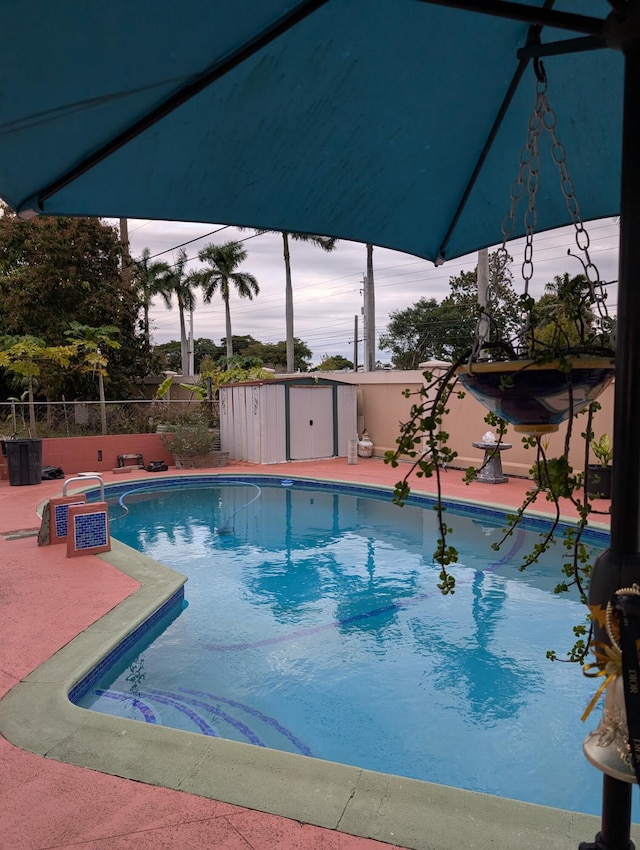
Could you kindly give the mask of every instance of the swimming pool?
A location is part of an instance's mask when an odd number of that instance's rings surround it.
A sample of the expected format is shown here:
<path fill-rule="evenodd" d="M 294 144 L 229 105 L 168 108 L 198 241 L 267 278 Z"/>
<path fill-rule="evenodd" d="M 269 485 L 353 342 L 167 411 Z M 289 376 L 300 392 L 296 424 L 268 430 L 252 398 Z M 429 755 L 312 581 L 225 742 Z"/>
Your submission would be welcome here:
<path fill-rule="evenodd" d="M 414 505 L 399 509 L 363 488 L 318 486 L 297 480 L 289 487 L 265 478 L 218 480 L 212 491 L 196 480 L 191 487 L 130 495 L 124 499 L 130 514 L 114 505 L 112 535 L 189 575 L 186 611 L 177 603 L 165 616 L 174 622 L 149 646 L 129 651 L 109 678 L 93 683 L 78 704 L 102 711 L 430 781 L 580 811 L 597 812 L 600 800 L 595 774 L 580 752 L 585 729 L 578 719 L 594 688 L 574 666 L 546 662 L 546 649 L 563 649 L 571 639 L 571 625 L 582 615 L 578 602 L 551 594 L 557 579 L 553 558 L 522 575 L 517 570 L 517 556 L 529 546 L 522 531 L 498 554 L 490 549 L 503 524 L 500 516 L 472 507 L 451 510 L 461 562 L 455 569 L 459 587 L 455 597 L 442 597 L 436 589 L 437 568 L 432 565 L 434 512 Z M 605 538 L 594 536 L 593 546 L 604 546 Z"/>

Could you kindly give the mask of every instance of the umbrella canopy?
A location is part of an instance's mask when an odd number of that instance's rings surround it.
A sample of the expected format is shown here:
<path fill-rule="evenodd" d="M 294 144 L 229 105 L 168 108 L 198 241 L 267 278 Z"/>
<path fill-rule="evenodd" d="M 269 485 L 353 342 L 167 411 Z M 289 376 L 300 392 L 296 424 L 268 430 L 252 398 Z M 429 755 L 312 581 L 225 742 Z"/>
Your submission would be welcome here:
<path fill-rule="evenodd" d="M 212 222 L 324 234 L 384 246 L 431 259 L 452 257 L 501 241 L 500 223 L 507 212 L 535 94 L 535 78 L 530 57 L 518 54 L 540 31 L 523 20 L 486 15 L 417 0 L 333 0 L 296 3 L 291 0 L 193 0 L 179 7 L 173 2 L 50 3 L 34 0 L 5 7 L 0 35 L 0 195 L 17 211 Z M 549 100 L 558 117 L 558 130 L 584 220 L 619 213 L 623 58 L 615 49 L 581 51 L 548 56 Z M 539 231 L 566 224 L 569 219 L 556 168 L 544 154 L 536 206 Z M 599 32 L 610 5 L 603 0 L 583 0 L 579 16 L 566 18 L 574 29 L 540 28 L 541 43 L 566 45 L 588 32 Z M 526 5 L 470 1 L 470 7 L 511 6 L 524 14 Z M 575 9 L 575 1 L 561 0 L 554 9 Z M 523 234 L 521 222 L 512 235 Z"/>
<path fill-rule="evenodd" d="M 4 5 L 0 42 L 0 196 L 21 214 L 68 214 L 212 222 L 322 234 L 384 246 L 434 260 L 451 258 L 501 241 L 501 223 L 510 207 L 538 79 L 531 60 L 544 59 L 560 145 L 554 145 L 555 159 L 565 161 L 572 179 L 560 185 L 557 170 L 542 148 L 536 204 L 527 222 L 541 231 L 572 222 L 579 208 L 583 220 L 621 213 L 614 444 L 623 461 L 614 466 L 610 548 L 595 568 L 591 599 L 604 604 L 614 590 L 640 581 L 640 341 L 636 328 L 640 298 L 635 279 L 640 262 L 640 25 L 640 0 L 353 0 L 144 0 L 101 3 L 33 0 Z M 628 850 L 632 786 L 605 775 L 602 831 L 590 849 Z M 524 218 L 509 231 L 512 239 L 524 233 Z M 633 645 L 622 657 L 638 659 Z"/>

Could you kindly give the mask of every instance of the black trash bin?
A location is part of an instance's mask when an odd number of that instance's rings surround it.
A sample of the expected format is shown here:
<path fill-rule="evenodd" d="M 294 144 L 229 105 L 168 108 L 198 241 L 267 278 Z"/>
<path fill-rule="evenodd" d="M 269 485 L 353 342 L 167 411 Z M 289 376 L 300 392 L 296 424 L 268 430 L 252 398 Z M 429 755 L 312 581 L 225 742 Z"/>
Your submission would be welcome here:
<path fill-rule="evenodd" d="M 5 447 L 10 485 L 19 486 L 40 484 L 42 479 L 42 439 L 25 439 L 23 440 L 11 440 L 5 441 Z"/>

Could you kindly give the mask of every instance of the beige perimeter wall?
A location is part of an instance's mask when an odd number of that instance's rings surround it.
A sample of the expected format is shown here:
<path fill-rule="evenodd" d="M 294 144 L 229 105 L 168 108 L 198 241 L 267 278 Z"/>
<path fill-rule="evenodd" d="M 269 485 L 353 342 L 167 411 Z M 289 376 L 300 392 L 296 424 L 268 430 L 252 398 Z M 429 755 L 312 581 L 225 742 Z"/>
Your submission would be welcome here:
<path fill-rule="evenodd" d="M 395 449 L 400 423 L 408 420 L 411 406 L 418 397 L 405 399 L 401 393 L 406 387 L 416 392 L 422 384 L 422 372 L 417 371 L 385 371 L 366 373 L 321 373 L 325 376 L 358 385 L 358 433 L 366 429 L 374 445 L 374 456 L 383 456 L 386 451 Z M 486 431 L 491 430 L 483 420 L 487 411 L 468 392 L 464 399 L 452 398 L 449 415 L 443 427 L 450 435 L 449 444 L 459 455 L 454 465 L 463 468 L 480 465 L 484 453 L 471 445 L 480 440 Z M 534 450 L 526 450 L 521 443 L 522 437 L 510 429 L 503 441 L 511 443 L 514 447 L 501 453 L 504 473 L 526 477 L 535 459 Z M 613 384 L 598 399 L 602 407 L 594 419 L 594 430 L 596 437 L 605 432 L 612 436 L 613 418 Z M 563 454 L 565 427 L 561 426 L 559 433 L 550 436 L 549 453 L 553 457 Z M 584 446 L 576 442 L 575 453 L 570 455 L 570 461 L 574 468 L 582 468 Z M 573 422 L 579 436 L 586 426 L 586 416 L 580 416 Z M 596 461 L 592 456 L 590 462 Z"/>

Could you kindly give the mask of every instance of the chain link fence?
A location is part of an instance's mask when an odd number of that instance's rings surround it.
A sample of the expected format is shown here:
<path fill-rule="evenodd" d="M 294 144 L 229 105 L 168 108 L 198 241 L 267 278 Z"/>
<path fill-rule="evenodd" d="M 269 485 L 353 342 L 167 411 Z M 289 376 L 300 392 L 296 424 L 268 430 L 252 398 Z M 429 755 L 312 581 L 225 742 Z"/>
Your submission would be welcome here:
<path fill-rule="evenodd" d="M 106 433 L 111 435 L 155 432 L 158 425 L 176 425 L 199 419 L 205 418 L 211 428 L 219 428 L 219 401 L 162 400 L 120 401 L 106 402 L 104 410 L 99 402 L 38 402 L 34 403 L 35 429 L 30 428 L 30 407 L 28 402 L 0 402 L 0 437 L 14 438 L 35 437 L 70 437 L 99 435 L 103 433 L 102 420 L 104 412 L 106 423 Z"/>

